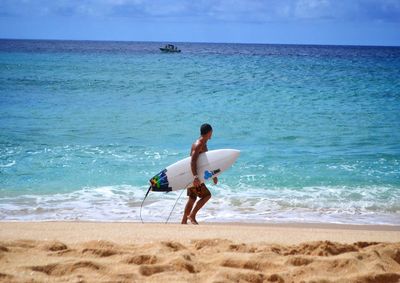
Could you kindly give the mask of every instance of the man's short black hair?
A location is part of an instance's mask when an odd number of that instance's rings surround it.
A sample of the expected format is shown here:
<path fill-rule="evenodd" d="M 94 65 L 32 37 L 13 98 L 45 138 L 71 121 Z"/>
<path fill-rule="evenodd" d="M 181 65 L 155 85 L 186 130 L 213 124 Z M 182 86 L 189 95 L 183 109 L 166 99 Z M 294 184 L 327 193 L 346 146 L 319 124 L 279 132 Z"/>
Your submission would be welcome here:
<path fill-rule="evenodd" d="M 210 132 L 211 130 L 212 132 L 212 128 L 211 125 L 210 125 L 206 123 L 202 125 L 201 126 L 200 131 L 201 135 L 204 135 Z"/>

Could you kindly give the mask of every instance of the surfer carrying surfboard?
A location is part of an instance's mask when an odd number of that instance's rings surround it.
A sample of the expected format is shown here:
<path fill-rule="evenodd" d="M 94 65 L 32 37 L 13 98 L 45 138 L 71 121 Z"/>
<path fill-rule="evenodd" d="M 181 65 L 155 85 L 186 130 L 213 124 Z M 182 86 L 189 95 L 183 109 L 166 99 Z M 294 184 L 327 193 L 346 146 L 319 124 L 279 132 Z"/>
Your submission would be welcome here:
<path fill-rule="evenodd" d="M 187 189 L 187 194 L 189 198 L 185 207 L 184 213 L 181 224 L 187 224 L 188 219 L 192 222 L 190 223 L 197 225 L 198 223 L 196 219 L 197 212 L 202 208 L 211 197 L 211 193 L 210 192 L 204 183 L 200 181 L 197 170 L 197 161 L 200 154 L 204 152 L 208 151 L 207 145 L 207 141 L 212 137 L 213 130 L 210 124 L 203 124 L 200 128 L 200 133 L 201 135 L 192 145 L 190 154 L 191 158 L 191 169 L 193 176 L 193 182 L 191 186 Z M 214 184 L 218 184 L 218 178 L 214 176 L 213 180 Z M 197 202 L 194 208 L 193 207 L 198 197 L 200 198 Z"/>

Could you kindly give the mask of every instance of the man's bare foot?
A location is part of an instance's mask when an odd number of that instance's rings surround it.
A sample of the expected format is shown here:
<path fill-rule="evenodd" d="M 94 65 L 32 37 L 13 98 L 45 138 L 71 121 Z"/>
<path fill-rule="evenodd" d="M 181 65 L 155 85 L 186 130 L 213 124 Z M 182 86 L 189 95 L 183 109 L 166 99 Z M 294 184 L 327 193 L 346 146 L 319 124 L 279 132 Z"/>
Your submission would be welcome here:
<path fill-rule="evenodd" d="M 198 223 L 194 217 L 190 216 L 188 216 L 188 218 L 193 225 L 198 225 Z"/>

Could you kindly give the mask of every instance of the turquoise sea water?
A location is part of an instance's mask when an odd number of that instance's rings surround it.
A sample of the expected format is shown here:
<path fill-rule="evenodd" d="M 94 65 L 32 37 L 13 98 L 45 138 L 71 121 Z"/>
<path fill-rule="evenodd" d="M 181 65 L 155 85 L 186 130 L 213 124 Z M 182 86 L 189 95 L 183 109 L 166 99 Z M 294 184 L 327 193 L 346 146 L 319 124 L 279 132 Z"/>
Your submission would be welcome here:
<path fill-rule="evenodd" d="M 199 126 L 205 122 L 212 124 L 214 131 L 213 139 L 209 141 L 209 149 L 232 148 L 241 150 L 241 156 L 232 168 L 221 176 L 219 185 L 209 185 L 213 197 L 197 217 L 201 221 L 277 222 L 370 223 L 400 224 L 400 47 L 363 47 L 179 43 L 181 54 L 161 54 L 158 49 L 163 43 L 0 40 L 0 220 L 65 220 L 138 221 L 140 204 L 151 177 L 170 164 L 188 156 L 191 143 L 199 136 Z M 144 206 L 143 215 L 144 221 L 165 221 L 179 193 L 151 193 Z M 179 221 L 186 201 L 184 193 L 171 216 L 171 222 Z"/>

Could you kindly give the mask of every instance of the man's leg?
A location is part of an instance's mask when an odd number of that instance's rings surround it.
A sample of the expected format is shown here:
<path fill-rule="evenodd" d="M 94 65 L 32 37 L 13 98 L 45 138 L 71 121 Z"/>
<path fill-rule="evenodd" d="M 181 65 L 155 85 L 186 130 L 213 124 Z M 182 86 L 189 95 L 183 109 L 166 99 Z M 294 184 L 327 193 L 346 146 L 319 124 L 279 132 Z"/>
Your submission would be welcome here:
<path fill-rule="evenodd" d="M 184 214 L 182 219 L 181 224 L 187 224 L 187 219 L 191 212 L 194 204 L 197 198 L 189 197 L 187 203 L 185 207 Z"/>
<path fill-rule="evenodd" d="M 197 225 L 198 223 L 196 219 L 196 215 L 197 213 L 205 204 L 211 197 L 211 195 L 207 195 L 199 200 L 194 208 L 190 214 L 190 212 L 189 210 L 190 215 L 188 217 L 189 219 L 192 223 Z M 186 210 L 185 211 L 186 213 Z"/>

